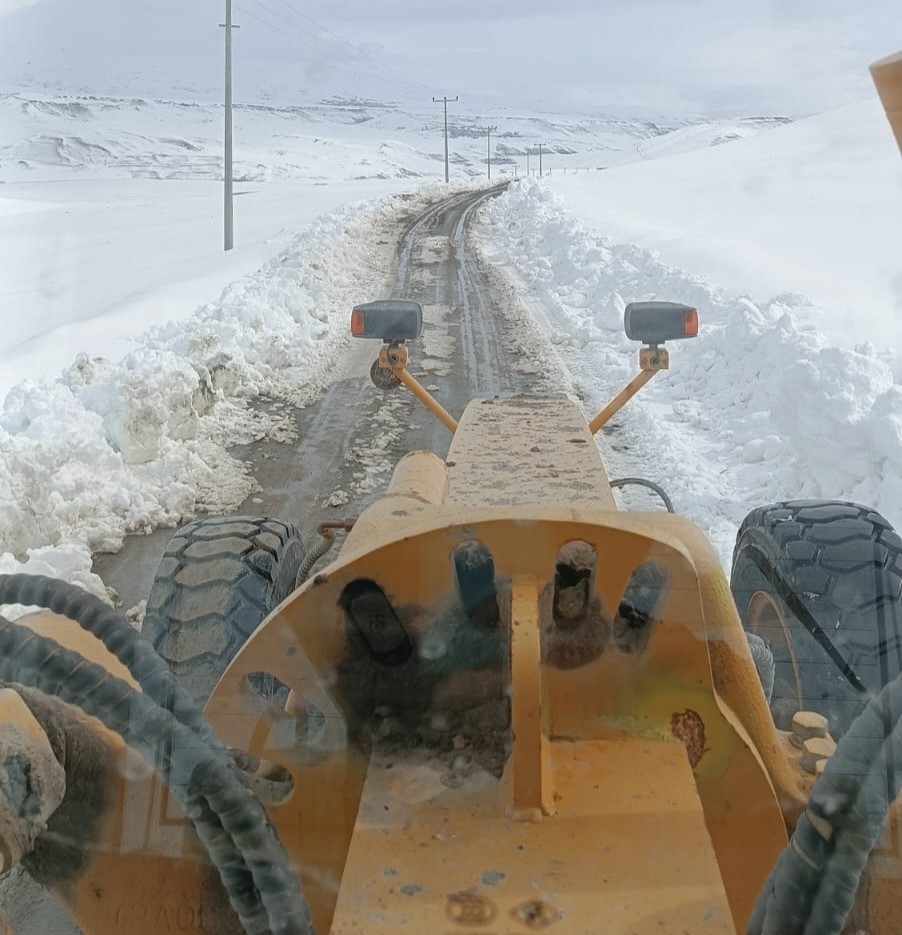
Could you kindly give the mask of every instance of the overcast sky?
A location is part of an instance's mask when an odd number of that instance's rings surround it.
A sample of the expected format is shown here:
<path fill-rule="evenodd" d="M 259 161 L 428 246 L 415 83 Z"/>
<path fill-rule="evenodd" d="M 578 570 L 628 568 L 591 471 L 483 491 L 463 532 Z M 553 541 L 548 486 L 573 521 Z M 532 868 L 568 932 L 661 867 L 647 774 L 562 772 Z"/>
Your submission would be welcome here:
<path fill-rule="evenodd" d="M 233 0 L 241 30 L 235 36 L 236 95 L 250 99 L 266 94 L 280 100 L 303 91 L 318 97 L 340 91 L 427 100 L 430 93 L 458 94 L 470 100 L 496 99 L 518 108 L 682 114 L 811 113 L 870 95 L 867 63 L 902 47 L 902 0 L 455 0 Z M 213 97 L 221 85 L 222 0 L 0 0 L 0 82 L 6 86 L 43 82 L 98 92 L 180 97 L 185 89 Z"/>

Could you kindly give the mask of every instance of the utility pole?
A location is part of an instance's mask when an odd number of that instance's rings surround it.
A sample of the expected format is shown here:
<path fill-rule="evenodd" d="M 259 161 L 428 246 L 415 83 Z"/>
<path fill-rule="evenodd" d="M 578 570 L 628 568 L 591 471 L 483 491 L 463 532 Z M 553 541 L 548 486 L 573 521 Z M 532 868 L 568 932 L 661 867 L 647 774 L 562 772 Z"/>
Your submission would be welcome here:
<path fill-rule="evenodd" d="M 530 151 L 528 147 L 526 149 L 526 173 L 527 179 L 530 175 Z"/>
<path fill-rule="evenodd" d="M 449 102 L 457 102 L 459 98 L 456 96 L 452 99 L 445 96 L 441 98 L 433 97 L 433 102 L 442 102 L 444 110 L 444 148 L 445 170 L 445 182 L 449 183 L 449 164 L 448 141 L 448 133 L 447 106 Z"/>
<path fill-rule="evenodd" d="M 542 159 L 543 147 L 547 145 L 546 143 L 538 143 L 537 146 L 538 146 L 539 162 L 539 175 L 541 178 L 543 173 L 542 166 Z"/>
<path fill-rule="evenodd" d="M 232 0 L 226 0 L 226 22 L 219 26 L 225 28 L 225 71 L 224 168 L 224 251 L 230 251 L 234 245 L 233 184 L 232 99 L 232 30 L 239 27 L 232 24 Z"/>
<path fill-rule="evenodd" d="M 491 149 L 490 145 L 491 137 L 491 133 L 499 128 L 496 126 L 489 126 L 482 128 L 487 134 L 487 172 L 488 180 L 491 180 Z"/>

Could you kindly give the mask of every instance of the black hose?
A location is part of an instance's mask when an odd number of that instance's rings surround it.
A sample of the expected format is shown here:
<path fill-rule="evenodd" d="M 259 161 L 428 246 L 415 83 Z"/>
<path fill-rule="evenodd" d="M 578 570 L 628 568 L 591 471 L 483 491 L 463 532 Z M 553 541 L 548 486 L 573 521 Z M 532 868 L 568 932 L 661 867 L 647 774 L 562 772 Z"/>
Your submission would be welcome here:
<path fill-rule="evenodd" d="M 902 676 L 898 676 L 868 703 L 843 736 L 810 795 L 808 807 L 800 819 L 792 837 L 762 889 L 749 922 L 748 935 L 839 935 L 853 904 L 863 870 L 880 835 L 888 811 L 902 787 L 902 772 L 892 768 L 902 755 L 902 722 L 896 714 L 902 705 Z"/>
<path fill-rule="evenodd" d="M 633 477 L 626 477 L 613 480 L 609 484 L 611 488 L 618 488 L 631 485 L 641 486 L 650 489 L 660 497 L 669 513 L 675 513 L 672 501 L 664 489 L 659 485 L 653 482 L 643 478 Z"/>
<path fill-rule="evenodd" d="M 45 608 L 67 617 L 98 638 L 109 651 L 126 666 L 146 694 L 206 740 L 215 739 L 215 735 L 192 697 L 179 685 L 166 664 L 158 655 L 151 644 L 137 633 L 119 613 L 100 599 L 78 587 L 47 576 L 23 574 L 0 575 L 0 604 L 20 604 Z"/>
<path fill-rule="evenodd" d="M 248 935 L 313 935 L 310 913 L 295 873 L 259 801 L 249 792 L 233 759 L 222 746 L 206 742 L 155 701 L 76 653 L 63 648 L 52 640 L 0 617 L 0 680 L 21 683 L 70 703 L 102 722 L 153 765 L 162 760 L 168 786 L 183 805 L 225 886 L 230 902 Z"/>

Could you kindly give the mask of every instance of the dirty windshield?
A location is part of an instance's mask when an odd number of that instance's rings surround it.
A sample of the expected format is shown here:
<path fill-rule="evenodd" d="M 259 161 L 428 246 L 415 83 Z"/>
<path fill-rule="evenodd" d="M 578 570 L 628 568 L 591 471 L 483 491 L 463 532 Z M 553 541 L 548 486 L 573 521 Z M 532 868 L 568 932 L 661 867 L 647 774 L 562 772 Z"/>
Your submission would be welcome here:
<path fill-rule="evenodd" d="M 902 8 L 893 0 L 865 4 L 703 0 L 461 0 L 443 5 L 404 0 L 0 0 L 0 935 L 900 935 L 902 923 L 902 84 Z"/>

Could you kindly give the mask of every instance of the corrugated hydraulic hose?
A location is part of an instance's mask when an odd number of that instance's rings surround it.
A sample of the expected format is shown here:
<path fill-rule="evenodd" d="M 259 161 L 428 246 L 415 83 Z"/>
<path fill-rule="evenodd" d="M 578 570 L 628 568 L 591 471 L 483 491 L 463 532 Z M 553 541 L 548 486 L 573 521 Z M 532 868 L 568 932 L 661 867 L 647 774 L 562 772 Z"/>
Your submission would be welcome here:
<path fill-rule="evenodd" d="M 657 494 L 663 502 L 668 512 L 673 513 L 675 512 L 672 500 L 663 488 L 659 485 L 646 479 L 637 477 L 625 477 L 616 479 L 610 481 L 610 488 L 619 488 L 632 485 L 644 487 L 651 490 Z"/>
<path fill-rule="evenodd" d="M 902 721 L 896 714 L 902 709 L 902 676 L 898 676 L 868 703 L 843 736 L 810 795 L 808 807 L 798 823 L 788 846 L 783 852 L 760 893 L 748 927 L 748 935 L 839 935 L 852 906 L 865 864 L 882 831 L 888 810 L 898 795 L 902 784 Z"/>
<path fill-rule="evenodd" d="M 248 935 L 313 935 L 309 910 L 292 867 L 260 803 L 249 791 L 231 755 L 214 739 L 208 742 L 147 695 L 52 640 L 0 617 L 0 679 L 29 686 L 74 705 L 102 722 L 153 765 L 163 764 L 162 772 L 172 792 L 181 801 L 222 880 L 232 905 Z"/>
<path fill-rule="evenodd" d="M 148 641 L 142 638 L 119 613 L 97 597 L 75 586 L 46 576 L 19 574 L 15 575 L 0 575 L 0 604 L 18 604 L 46 608 L 71 619 L 98 638 L 111 653 L 124 664 L 147 695 L 175 715 L 177 719 L 207 740 L 216 740 L 197 703 L 178 684 L 167 666 Z"/>

